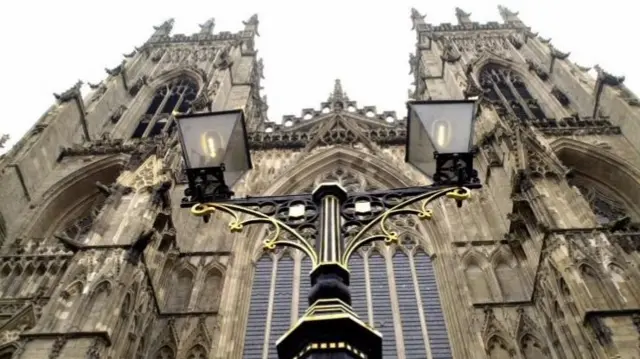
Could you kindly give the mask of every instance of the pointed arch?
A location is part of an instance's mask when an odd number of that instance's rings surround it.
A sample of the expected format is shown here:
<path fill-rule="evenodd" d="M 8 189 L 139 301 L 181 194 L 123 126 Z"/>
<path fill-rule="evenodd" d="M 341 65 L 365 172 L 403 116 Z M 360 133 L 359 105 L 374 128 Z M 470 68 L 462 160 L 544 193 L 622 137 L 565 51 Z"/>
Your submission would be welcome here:
<path fill-rule="evenodd" d="M 464 273 L 471 300 L 476 303 L 488 302 L 492 300 L 492 296 L 489 282 L 486 271 L 483 269 L 487 268 L 487 261 L 482 255 L 470 249 L 463 257 L 462 260 L 464 267 Z"/>
<path fill-rule="evenodd" d="M 74 171 L 47 189 L 42 196 L 42 204 L 38 206 L 36 211 L 30 218 L 24 229 L 25 237 L 46 238 L 50 236 L 63 226 L 86 213 L 91 204 L 87 202 L 102 196 L 96 186 L 96 181 L 107 185 L 115 182 L 122 170 L 127 160 L 127 155 L 116 155 L 99 160 Z"/>
<path fill-rule="evenodd" d="M 219 265 L 213 265 L 205 270 L 205 275 L 203 280 L 203 284 L 201 287 L 197 304 L 197 311 L 218 311 L 224 284 L 224 271 Z"/>
<path fill-rule="evenodd" d="M 618 290 L 620 294 L 623 307 L 626 306 L 633 306 L 637 303 L 637 299 L 634 286 L 633 286 L 629 276 L 625 271 L 624 266 L 617 264 L 619 263 L 611 262 L 608 266 L 610 277 L 614 285 Z"/>
<path fill-rule="evenodd" d="M 381 161 L 379 157 L 355 149 L 342 146 L 337 146 L 313 155 L 292 166 L 288 170 L 281 174 L 274 180 L 273 185 L 264 194 L 269 195 L 292 193 L 299 187 L 320 175 L 329 171 L 335 167 L 342 165 L 348 167 L 357 172 L 369 175 L 381 183 L 382 186 L 389 188 L 409 186 L 417 184 L 406 176 L 402 174 L 405 170 L 401 167 L 397 167 L 393 166 L 386 161 Z M 426 182 L 432 182 L 425 178 Z M 425 185 L 429 183 L 423 183 L 420 185 Z"/>
<path fill-rule="evenodd" d="M 172 134 L 176 128 L 176 123 L 172 115 L 174 112 L 185 113 L 192 110 L 192 106 L 196 100 L 198 95 L 206 86 L 205 74 L 190 68 L 178 68 L 162 74 L 152 81 L 149 87 L 152 91 L 144 91 L 150 97 L 145 103 L 146 110 L 142 115 L 132 133 L 133 138 L 153 137 L 165 134 Z"/>
<path fill-rule="evenodd" d="M 605 202 L 601 205 L 620 203 L 628 215 L 635 221 L 640 221 L 640 191 L 636 190 L 640 187 L 640 170 L 624 159 L 608 151 L 604 151 L 599 147 L 570 138 L 561 138 L 551 143 L 551 147 L 563 164 L 572 169 L 573 178 L 572 182 L 586 190 L 593 189 L 596 197 L 592 203 L 592 207 L 596 213 L 601 209 L 603 215 L 600 221 L 605 223 L 618 218 L 611 219 L 606 217 L 606 213 L 611 212 L 603 208 L 597 209 L 598 201 Z"/>
<path fill-rule="evenodd" d="M 533 95 L 527 85 L 529 82 L 526 77 L 527 72 L 518 71 L 512 64 L 506 65 L 495 59 L 491 59 L 491 61 L 487 61 L 479 70 L 477 75 L 480 85 L 484 92 L 484 100 L 492 104 L 497 113 L 502 116 L 513 115 L 519 120 L 524 121 L 544 120 L 546 116 L 539 104 L 537 99 Z"/>
<path fill-rule="evenodd" d="M 513 253 L 512 253 L 504 247 L 499 247 L 492 255 L 490 259 L 494 273 L 504 300 L 508 301 L 521 299 L 525 290 L 522 282 L 521 269 L 518 264 L 518 262 Z"/>
<path fill-rule="evenodd" d="M 165 307 L 168 312 L 182 312 L 188 310 L 193 290 L 196 270 L 190 264 L 186 263 L 181 265 L 177 271 L 172 272 L 170 286 L 166 289 L 170 290 L 166 294 Z"/>
<path fill-rule="evenodd" d="M 107 279 L 99 282 L 94 287 L 87 298 L 87 302 L 80 318 L 85 322 L 80 326 L 85 331 L 94 331 L 97 326 L 106 324 L 101 322 L 108 308 L 109 304 L 108 300 L 111 293 L 112 285 Z"/>
<path fill-rule="evenodd" d="M 300 188 L 305 188 L 318 177 L 331 172 L 337 167 L 345 167 L 355 172 L 364 174 L 368 180 L 375 182 L 381 188 L 390 188 L 405 187 L 415 185 L 427 185 L 433 181 L 425 176 L 425 183 L 416 183 L 402 173 L 410 169 L 399 166 L 393 166 L 387 161 L 381 161 L 379 157 L 348 147 L 336 146 L 313 155 L 290 167 L 276 178 L 271 186 L 264 192 L 266 196 L 279 194 L 298 193 Z M 434 233 L 430 223 L 418 222 L 417 227 L 423 238 Z M 260 234 L 256 238 L 252 253 L 258 253 L 261 249 L 264 235 Z"/>
<path fill-rule="evenodd" d="M 498 334 L 494 334 L 487 340 L 486 345 L 486 350 L 488 355 L 490 359 L 511 359 L 512 357 L 510 353 L 513 351 L 512 347 L 508 344 L 509 342 L 502 336 Z"/>
<path fill-rule="evenodd" d="M 602 280 L 598 272 L 594 267 L 588 264 L 584 263 L 579 266 L 579 270 L 582 278 L 589 294 L 591 296 L 592 302 L 596 309 L 602 309 L 607 308 L 607 300 L 606 289 Z"/>

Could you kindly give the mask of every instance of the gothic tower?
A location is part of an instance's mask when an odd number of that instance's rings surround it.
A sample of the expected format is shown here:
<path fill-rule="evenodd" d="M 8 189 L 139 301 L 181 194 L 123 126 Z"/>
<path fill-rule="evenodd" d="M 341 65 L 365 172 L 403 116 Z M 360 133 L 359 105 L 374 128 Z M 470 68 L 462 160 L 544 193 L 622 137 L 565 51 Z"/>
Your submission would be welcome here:
<path fill-rule="evenodd" d="M 206 21 L 195 35 L 172 34 L 172 19 L 158 26 L 148 41 L 131 53 L 83 98 L 79 83 L 61 94 L 26 136 L 0 160 L 0 359 L 112 358 L 133 359 L 276 359 L 275 342 L 301 315 L 306 307 L 310 261 L 300 252 L 291 249 L 263 252 L 262 241 L 272 228 L 255 226 L 230 234 L 228 216 L 216 213 L 207 224 L 179 206 L 187 185 L 175 128 L 175 113 L 244 109 L 255 168 L 234 185 L 235 196 L 307 193 L 320 182 L 338 181 L 351 192 L 427 184 L 431 180 L 404 163 L 405 116 L 358 104 L 349 98 L 338 79 L 325 102 L 275 123 L 266 120 L 266 100 L 259 91 L 263 65 L 253 46 L 259 23 L 256 15 L 244 22 L 243 31 L 214 33 L 214 19 Z M 501 23 L 476 24 L 461 8 L 454 11 L 459 24 L 430 25 L 417 10 L 410 11 L 417 42 L 409 67 L 415 78 L 410 99 L 479 99 L 476 127 L 476 165 L 484 186 L 462 209 L 446 200 L 433 204 L 434 218 L 426 223 L 410 216 L 395 217 L 392 224 L 401 237 L 397 244 L 365 246 L 350 258 L 352 308 L 362 320 L 383 334 L 384 358 L 536 358 L 640 358 L 640 256 L 637 243 L 640 238 L 640 143 L 640 101 L 623 86 L 623 79 L 596 67 L 597 79 L 520 21 L 517 13 L 500 6 Z"/>

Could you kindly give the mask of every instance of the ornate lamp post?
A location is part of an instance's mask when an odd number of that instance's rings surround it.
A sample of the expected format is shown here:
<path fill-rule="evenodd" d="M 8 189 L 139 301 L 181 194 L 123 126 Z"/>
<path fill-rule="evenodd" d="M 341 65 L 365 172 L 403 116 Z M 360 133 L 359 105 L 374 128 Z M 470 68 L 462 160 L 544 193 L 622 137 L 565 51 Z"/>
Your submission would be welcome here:
<path fill-rule="evenodd" d="M 279 359 L 323 358 L 330 359 L 365 358 L 382 359 L 382 335 L 359 319 L 351 307 L 348 263 L 351 256 L 358 248 L 368 243 L 381 240 L 389 244 L 398 241 L 398 234 L 388 228 L 386 221 L 393 216 L 403 214 L 414 214 L 423 219 L 431 219 L 432 211 L 426 207 L 428 203 L 443 196 L 456 200 L 459 206 L 470 196 L 470 190 L 481 186 L 473 168 L 472 139 L 475 104 L 472 100 L 457 101 L 424 101 L 408 103 L 408 122 L 406 160 L 428 175 L 433 175 L 434 184 L 428 186 L 410 187 L 359 193 L 349 193 L 337 183 L 322 183 L 310 194 L 231 199 L 233 195 L 229 188 L 251 165 L 243 114 L 241 110 L 191 115 L 177 116 L 179 130 L 189 183 L 181 206 L 191 208 L 192 214 L 206 218 L 216 211 L 227 212 L 232 218 L 228 226 L 232 232 L 242 231 L 244 226 L 254 224 L 270 224 L 275 231 L 263 241 L 265 250 L 272 250 L 279 245 L 292 247 L 302 251 L 311 259 L 313 269 L 310 274 L 312 287 L 308 297 L 309 307 L 303 317 L 276 342 Z M 379 234 L 367 236 L 368 232 L 376 226 Z M 408 207 L 422 201 L 419 209 Z M 241 219 L 239 213 L 249 215 L 248 219 Z M 288 236 L 281 236 L 281 232 L 288 232 Z"/>

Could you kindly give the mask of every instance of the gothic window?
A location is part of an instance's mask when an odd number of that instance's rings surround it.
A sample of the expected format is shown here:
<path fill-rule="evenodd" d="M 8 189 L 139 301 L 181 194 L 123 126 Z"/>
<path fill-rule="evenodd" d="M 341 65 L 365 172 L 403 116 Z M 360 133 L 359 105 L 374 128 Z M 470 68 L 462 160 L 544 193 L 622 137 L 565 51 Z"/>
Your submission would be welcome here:
<path fill-rule="evenodd" d="M 84 205 L 87 210 L 81 212 L 83 214 L 68 222 L 61 228 L 60 234 L 69 240 L 83 244 L 89 239 L 89 235 L 95 220 L 104 206 L 107 197 L 101 194 L 97 194 L 94 198 L 89 199 Z"/>
<path fill-rule="evenodd" d="M 275 282 L 275 289 L 274 298 L 278 299 L 273 301 L 273 310 L 271 320 L 270 335 L 268 353 L 269 358 L 277 358 L 275 342 L 290 328 L 291 308 L 293 285 L 294 261 L 287 253 L 278 260 Z"/>
<path fill-rule="evenodd" d="M 391 305 L 391 298 L 385 259 L 380 253 L 373 253 L 368 259 L 371 298 L 372 302 L 374 322 L 373 323 L 374 328 L 379 331 L 383 336 L 383 357 L 388 358 L 397 356 L 394 327 L 393 312 Z M 365 313 L 357 313 L 362 316 Z"/>
<path fill-rule="evenodd" d="M 166 310 L 169 312 L 182 312 L 187 311 L 193 288 L 193 283 L 194 277 L 192 272 L 188 268 L 184 268 L 177 273 L 173 273 L 172 276 L 171 284 L 167 293 Z"/>
<path fill-rule="evenodd" d="M 508 301 L 522 299 L 523 292 L 524 288 L 522 288 L 521 281 L 519 275 L 519 269 L 517 265 L 512 267 L 505 259 L 501 258 L 497 262 L 494 267 L 495 274 L 504 300 Z"/>
<path fill-rule="evenodd" d="M 266 329 L 266 322 L 264 319 L 268 313 L 269 301 L 272 280 L 271 276 L 274 263 L 273 258 L 267 255 L 263 255 L 256 263 L 251 294 L 248 320 L 245 335 L 243 357 L 245 359 L 259 359 L 263 358 L 263 348 L 264 336 Z"/>
<path fill-rule="evenodd" d="M 491 301 L 491 294 L 489 285 L 484 272 L 474 257 L 467 265 L 465 270 L 465 274 L 472 301 L 478 303 L 487 302 Z"/>
<path fill-rule="evenodd" d="M 219 307 L 223 282 L 223 276 L 217 268 L 212 268 L 205 274 L 204 285 L 201 290 L 197 306 L 199 311 L 217 311 Z"/>
<path fill-rule="evenodd" d="M 538 104 L 537 100 L 532 97 L 525 84 L 521 76 L 512 70 L 496 64 L 489 64 L 483 68 L 480 74 L 480 82 L 485 94 L 485 99 L 492 104 L 500 116 L 505 116 L 509 114 L 515 115 L 519 120 L 540 120 L 545 119 L 545 115 Z"/>
<path fill-rule="evenodd" d="M 609 266 L 610 275 L 613 283 L 616 287 L 620 293 L 623 302 L 632 304 L 635 303 L 635 298 L 631 289 L 626 275 L 621 267 L 613 264 Z"/>
<path fill-rule="evenodd" d="M 311 282 L 308 274 L 312 271 L 311 260 L 309 257 L 305 256 L 302 260 L 301 264 L 300 279 L 299 302 L 298 319 L 302 316 L 308 307 L 308 298 L 309 292 L 311 288 Z M 352 279 L 350 287 L 353 299 L 354 282 Z M 353 277 L 354 269 L 350 267 L 350 270 Z"/>
<path fill-rule="evenodd" d="M 599 278 L 597 272 L 591 267 L 587 265 L 583 265 L 580 269 L 582 276 L 583 280 L 592 299 L 592 303 L 596 306 L 597 309 L 602 309 L 606 308 L 606 299 L 605 294 L 602 287 L 602 283 Z"/>
<path fill-rule="evenodd" d="M 569 180 L 569 185 L 575 186 L 580 192 L 589 204 L 595 215 L 597 220 L 600 225 L 605 225 L 613 221 L 619 220 L 627 215 L 626 207 L 622 202 L 618 200 L 614 194 L 584 178 L 575 177 Z"/>
<path fill-rule="evenodd" d="M 104 313 L 108 303 L 108 298 L 110 289 L 108 282 L 101 282 L 95 289 L 89 298 L 84 314 L 81 317 L 84 322 L 83 328 L 87 331 L 91 331 L 95 330 L 96 326 L 99 325 Z"/>
<path fill-rule="evenodd" d="M 408 227 L 398 233 L 403 240 L 393 256 L 370 249 L 354 253 L 349 260 L 350 286 L 353 310 L 363 322 L 368 323 L 383 334 L 383 357 L 394 358 L 421 359 L 427 357 L 428 351 L 433 359 L 444 359 L 452 357 L 451 349 L 434 268 L 430 256 L 417 245 L 418 234 L 408 236 L 415 226 L 408 219 L 404 225 L 393 223 L 394 227 Z M 283 254 L 265 254 L 255 264 L 242 357 L 246 359 L 276 358 L 275 341 L 290 328 L 292 321 L 300 318 L 308 307 L 308 295 L 310 287 L 309 274 L 312 262 L 303 255 L 289 256 L 288 251 Z M 311 191 L 315 184 L 325 181 L 338 181 L 350 191 L 362 191 L 370 188 L 364 177 L 345 168 L 337 168 L 324 175 L 318 176 L 312 185 L 305 188 Z M 297 308 L 291 308 L 295 294 L 297 298 Z M 298 288 L 293 287 L 295 277 L 299 277 Z M 396 343 L 396 337 L 402 337 L 403 345 Z M 368 307 L 373 309 L 370 317 Z M 270 333 L 268 338 L 264 337 L 266 332 Z M 399 311 L 393 310 L 397 304 Z M 394 268 L 391 273 L 387 268 Z M 264 318 L 271 318 L 268 323 Z"/>
<path fill-rule="evenodd" d="M 170 134 L 174 132 L 176 124 L 171 115 L 175 112 L 184 113 L 190 110 L 193 102 L 196 98 L 198 91 L 198 85 L 194 80 L 185 76 L 176 78 L 167 84 L 158 88 L 149 106 L 140 121 L 132 136 L 133 138 L 152 137 L 166 133 Z"/>

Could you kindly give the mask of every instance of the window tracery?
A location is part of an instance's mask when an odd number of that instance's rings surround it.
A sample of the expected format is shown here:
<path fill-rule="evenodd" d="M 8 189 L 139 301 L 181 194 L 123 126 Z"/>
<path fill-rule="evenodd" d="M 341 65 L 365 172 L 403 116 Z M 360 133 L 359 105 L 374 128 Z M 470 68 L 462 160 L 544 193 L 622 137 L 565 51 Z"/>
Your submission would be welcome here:
<path fill-rule="evenodd" d="M 185 76 L 181 76 L 164 85 L 157 89 L 151 102 L 145 113 L 140 120 L 138 126 L 135 130 L 132 137 L 135 138 L 152 137 L 161 135 L 165 133 L 172 134 L 176 128 L 176 124 L 171 114 L 175 112 L 184 113 L 189 111 L 198 94 L 198 84 L 192 79 Z"/>
<path fill-rule="evenodd" d="M 61 227 L 64 228 L 59 232 L 64 237 L 72 241 L 83 244 L 88 241 L 90 232 L 96 219 L 102 210 L 106 203 L 107 197 L 98 193 L 94 198 L 89 200 L 90 205 L 87 205 L 88 210 L 79 212 L 83 214 L 67 223 Z"/>
<path fill-rule="evenodd" d="M 390 255 L 370 248 L 354 254 L 349 261 L 351 276 L 350 288 L 354 310 L 362 321 L 370 323 L 383 334 L 384 357 L 424 358 L 428 347 L 433 358 L 448 358 L 452 356 L 433 265 L 430 257 L 421 247 L 415 237 L 404 234 L 394 254 Z M 309 288 L 308 274 L 311 262 L 299 257 L 292 258 L 286 255 L 263 255 L 256 264 L 249 309 L 249 317 L 244 342 L 243 358 L 254 359 L 275 355 L 274 341 L 290 327 L 292 311 L 302 315 L 308 304 L 306 299 Z M 298 308 L 291 308 L 294 276 L 300 276 L 298 291 Z M 264 348 L 266 327 L 270 326 L 269 348 Z M 398 315 L 394 314 L 392 296 L 396 296 L 399 307 Z M 397 334 L 403 338 L 404 346 L 397 345 L 396 340 Z M 373 318 L 369 318 L 368 307 L 373 307 Z M 393 280 L 387 270 L 389 265 L 393 268 Z M 266 324 L 264 318 L 270 315 L 272 321 Z M 399 347 L 404 347 L 407 353 L 398 353 Z M 276 277 L 270 277 L 275 270 Z M 419 313 L 424 313 L 423 319 Z"/>
<path fill-rule="evenodd" d="M 605 225 L 611 222 L 621 219 L 627 215 L 627 211 L 626 206 L 611 193 L 606 193 L 606 191 L 583 178 L 574 178 L 569 180 L 569 185 L 575 186 L 583 196 L 590 206 L 596 217 L 596 219 L 600 225 Z"/>
<path fill-rule="evenodd" d="M 497 113 L 502 116 L 513 115 L 520 120 L 544 120 L 546 117 L 537 101 L 531 94 L 527 88 L 521 76 L 512 70 L 496 64 L 489 64 L 482 69 L 480 73 L 480 83 L 484 91 L 484 98 L 493 105 Z"/>

